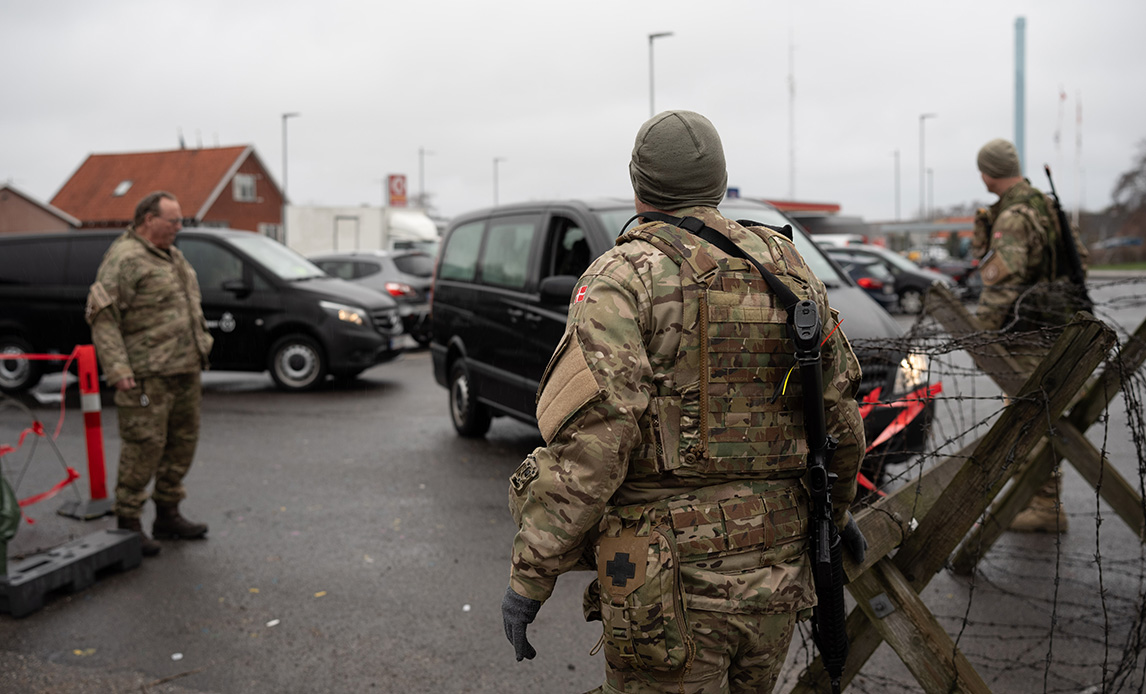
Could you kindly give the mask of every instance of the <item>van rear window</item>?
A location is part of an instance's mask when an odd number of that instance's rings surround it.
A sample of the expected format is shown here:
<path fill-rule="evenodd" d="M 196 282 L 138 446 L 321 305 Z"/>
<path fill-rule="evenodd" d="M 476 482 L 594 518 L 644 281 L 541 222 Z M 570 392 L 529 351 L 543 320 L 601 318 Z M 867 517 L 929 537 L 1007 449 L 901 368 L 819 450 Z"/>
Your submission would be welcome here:
<path fill-rule="evenodd" d="M 496 219 L 491 221 L 481 262 L 482 282 L 517 289 L 525 287 L 530 256 L 539 217 L 538 215 L 529 215 Z"/>

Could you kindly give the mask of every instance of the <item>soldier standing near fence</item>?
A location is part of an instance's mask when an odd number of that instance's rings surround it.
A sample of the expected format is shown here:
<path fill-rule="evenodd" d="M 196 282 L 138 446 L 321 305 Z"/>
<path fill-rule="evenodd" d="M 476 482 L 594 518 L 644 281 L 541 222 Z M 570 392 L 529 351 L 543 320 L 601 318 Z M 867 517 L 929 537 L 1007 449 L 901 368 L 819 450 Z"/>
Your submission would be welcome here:
<path fill-rule="evenodd" d="M 578 568 L 594 568 L 598 575 L 585 594 L 585 618 L 603 621 L 606 679 L 602 692 L 769 692 L 780 674 L 796 621 L 816 602 L 807 554 L 808 496 L 803 483 L 807 451 L 797 375 L 786 381 L 796 360 L 785 307 L 750 264 L 669 223 L 652 222 L 631 229 L 583 274 L 571 303 L 566 332 L 549 365 L 539 391 L 538 422 L 547 445 L 532 452 L 511 477 L 510 506 L 519 528 L 513 547 L 510 582 L 503 601 L 504 628 L 519 660 L 535 656 L 525 632 L 562 573 Z M 866 439 L 854 397 L 860 376 L 858 363 L 827 302 L 825 290 L 787 238 L 766 227 L 747 227 L 722 217 L 716 209 L 724 195 L 727 177 L 721 140 L 709 120 L 689 111 L 668 111 L 645 122 L 638 134 L 629 167 L 639 213 L 667 212 L 700 220 L 761 262 L 797 296 L 818 303 L 823 329 L 823 390 L 828 432 L 840 440 L 835 463 L 834 518 L 851 552 L 862 559 L 864 540 L 848 512 Z"/>
<path fill-rule="evenodd" d="M 1023 178 L 1017 151 L 1011 142 L 996 138 L 979 149 L 977 164 L 987 190 L 999 196 L 996 204 L 977 213 L 973 247 L 981 262 L 979 271 L 984 282 L 976 314 L 984 329 L 1001 332 L 1023 375 L 1029 376 L 1040 363 L 1059 328 L 1068 321 L 1077 308 L 1065 268 L 1064 238 L 1051 199 Z M 1060 499 L 1061 473 L 1057 473 L 1037 491 L 1029 507 L 1016 516 L 1010 529 L 1022 532 L 1066 532 L 1068 524 Z M 1087 252 L 1074 230 L 1067 230 L 1072 236 L 1084 263 Z"/>
<path fill-rule="evenodd" d="M 155 538 L 188 539 L 205 537 L 208 525 L 189 521 L 180 514 L 179 504 L 186 495 L 182 482 L 192 462 L 199 435 L 201 392 L 200 373 L 207 367 L 212 341 L 202 312 L 200 290 L 194 270 L 173 243 L 182 225 L 181 207 L 173 195 L 162 191 L 149 194 L 136 207 L 133 224 L 112 244 L 103 259 L 89 293 L 86 314 L 106 381 L 115 387 L 121 445 L 114 510 L 119 528 L 142 533 L 144 555 L 157 555 L 161 546 L 143 532 L 140 520 L 150 481 L 155 480 L 151 497 L 157 509 L 152 531 Z"/>

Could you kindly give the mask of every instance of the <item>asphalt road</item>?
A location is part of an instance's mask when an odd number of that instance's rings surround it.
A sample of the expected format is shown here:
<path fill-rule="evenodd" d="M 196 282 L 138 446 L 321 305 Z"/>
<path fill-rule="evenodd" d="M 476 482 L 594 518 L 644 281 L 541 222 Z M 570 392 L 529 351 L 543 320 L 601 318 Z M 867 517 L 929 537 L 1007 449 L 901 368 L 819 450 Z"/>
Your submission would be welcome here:
<path fill-rule="evenodd" d="M 486 439 L 473 441 L 457 438 L 446 416 L 446 391 L 432 380 L 428 351 L 368 371 L 355 383 L 300 396 L 275 392 L 268 377 L 214 373 L 206 378 L 201 444 L 187 483 L 186 515 L 211 524 L 206 541 L 166 544 L 161 554 L 136 570 L 107 576 L 83 593 L 56 599 L 40 612 L 20 620 L 0 615 L 0 691 L 37 691 L 33 672 L 42 666 L 65 678 L 43 691 L 113 691 L 79 682 L 115 675 L 141 684 L 192 671 L 175 683 L 192 691 L 234 692 L 397 691 L 420 692 L 570 691 L 598 685 L 600 666 L 587 655 L 599 633 L 573 618 L 587 575 L 566 581 L 535 623 L 533 641 L 541 655 L 535 663 L 517 664 L 501 628 L 500 601 L 507 582 L 512 523 L 506 505 L 508 475 L 541 438 L 532 428 L 499 419 Z M 23 525 L 10 548 L 11 555 L 43 548 L 112 524 L 111 519 L 83 523 L 56 516 L 53 500 L 29 509 L 36 525 Z M 82 418 L 70 411 L 58 443 L 68 463 L 83 469 Z M 46 488 L 62 476 L 57 462 L 41 447 L 38 474 L 28 473 L 24 489 Z M 118 454 L 114 407 L 105 406 L 103 417 L 107 455 L 112 462 Z M 35 413 L 52 428 L 57 412 L 47 407 Z"/>
<path fill-rule="evenodd" d="M 599 626 L 581 621 L 581 594 L 589 574 L 565 576 L 529 631 L 539 657 L 517 664 L 501 627 L 500 602 L 506 583 L 513 526 L 506 505 L 508 475 L 541 438 L 532 427 L 498 418 L 484 440 L 457 438 L 446 416 L 446 392 L 433 381 L 428 352 L 415 352 L 366 372 L 356 381 L 301 395 L 279 394 L 264 375 L 210 374 L 205 379 L 203 434 L 183 508 L 188 516 L 211 524 L 208 540 L 165 544 L 161 555 L 128 572 L 107 574 L 81 593 L 57 596 L 42 610 L 21 620 L 0 614 L 0 692 L 53 692 L 580 692 L 600 684 L 604 658 L 588 655 L 600 635 Z M 1064 496 L 1073 527 L 1060 543 L 1050 536 L 1004 536 L 973 581 L 941 574 L 923 596 L 995 692 L 1086 691 L 1111 676 L 1134 622 L 1144 564 L 1138 542 L 1069 468 Z M 58 499 L 35 504 L 8 550 L 15 557 L 113 525 L 110 518 L 84 523 L 55 515 Z M 886 645 L 866 666 L 851 691 L 909 692 L 919 688 Z M 1125 416 L 1112 411 L 1110 427 L 1089 433 L 1106 444 L 1119 470 L 1138 481 Z M 1146 314 L 1135 283 L 1102 290 L 1111 319 L 1133 328 Z M 40 447 L 22 486 L 21 497 L 54 484 L 63 474 L 49 448 Z M 70 408 L 57 443 L 68 464 L 85 470 L 82 416 Z M 102 419 L 111 481 L 119 449 L 114 409 L 106 399 Z M 805 637 L 797 636 L 779 691 L 787 691 L 809 652 Z M 12 441 L 24 423 L 0 410 L 0 442 Z M 59 414 L 53 405 L 33 405 L 33 413 L 52 432 Z M 1098 533 L 1096 509 L 1108 519 Z"/>

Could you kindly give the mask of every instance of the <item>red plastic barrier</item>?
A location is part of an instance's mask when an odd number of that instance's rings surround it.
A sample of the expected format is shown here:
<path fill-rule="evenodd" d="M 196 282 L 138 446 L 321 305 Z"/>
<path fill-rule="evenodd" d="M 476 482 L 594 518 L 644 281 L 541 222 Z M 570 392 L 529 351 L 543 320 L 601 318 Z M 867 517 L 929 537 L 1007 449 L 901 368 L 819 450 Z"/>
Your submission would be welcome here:
<path fill-rule="evenodd" d="M 94 345 L 78 345 L 70 355 L 42 354 L 3 355 L 3 359 L 48 360 L 77 360 L 81 406 L 84 416 L 90 496 L 92 502 L 104 502 L 107 498 L 106 468 L 102 434 L 101 409 L 98 369 Z M 68 478 L 46 492 L 20 501 L 22 507 L 53 496 L 80 476 L 69 466 Z M 20 445 L 28 432 L 43 436 L 43 427 L 39 422 L 35 422 L 32 430 L 28 430 L 21 434 Z M 60 417 L 52 439 L 57 438 L 63 425 L 65 411 L 62 403 Z M 0 446 L 0 456 L 16 450 L 8 446 Z"/>
<path fill-rule="evenodd" d="M 18 501 L 18 505 L 22 508 L 55 496 L 69 484 L 81 476 L 74 468 L 66 467 L 67 474 L 66 478 L 46 491 L 26 498 Z M 29 518 L 28 522 L 32 522 Z"/>
<path fill-rule="evenodd" d="M 887 427 L 867 448 L 867 453 L 897 434 L 908 426 L 925 408 L 928 401 L 942 392 L 942 384 L 937 382 L 928 386 L 922 386 L 908 395 L 904 399 L 888 403 L 884 406 L 902 406 L 903 408 L 896 417 Z"/>

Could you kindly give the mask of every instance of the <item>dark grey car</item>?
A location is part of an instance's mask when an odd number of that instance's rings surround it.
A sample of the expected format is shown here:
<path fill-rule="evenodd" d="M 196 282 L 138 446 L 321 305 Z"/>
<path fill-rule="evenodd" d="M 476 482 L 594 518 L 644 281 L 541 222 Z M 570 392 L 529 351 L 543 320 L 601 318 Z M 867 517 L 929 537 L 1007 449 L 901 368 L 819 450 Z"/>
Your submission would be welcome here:
<path fill-rule="evenodd" d="M 886 248 L 870 245 L 849 244 L 845 247 L 823 247 L 825 252 L 842 264 L 846 262 L 875 260 L 883 264 L 894 278 L 895 292 L 898 298 L 900 311 L 910 314 L 919 314 L 923 308 L 923 300 L 932 284 L 938 282 L 955 290 L 955 281 L 946 275 L 922 268 L 903 256 Z"/>
<path fill-rule="evenodd" d="M 315 256 L 309 259 L 317 266 L 332 276 L 351 281 L 376 290 L 393 298 L 397 302 L 405 331 L 421 346 L 426 346 L 430 340 L 430 314 L 429 310 L 434 258 L 420 251 L 401 251 L 361 250 L 342 253 L 332 253 Z"/>

